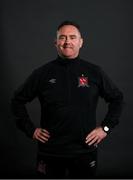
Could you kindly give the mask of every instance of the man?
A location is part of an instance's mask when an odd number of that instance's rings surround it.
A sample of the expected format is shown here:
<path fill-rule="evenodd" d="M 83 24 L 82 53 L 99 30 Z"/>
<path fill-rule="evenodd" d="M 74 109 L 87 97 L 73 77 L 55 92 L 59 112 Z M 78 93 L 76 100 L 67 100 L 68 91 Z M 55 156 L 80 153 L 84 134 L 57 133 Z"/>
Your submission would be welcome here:
<path fill-rule="evenodd" d="M 73 22 L 65 21 L 59 25 L 57 32 L 57 37 L 55 43 L 56 48 L 59 56 L 54 60 L 39 68 L 33 71 L 31 75 L 20 88 L 16 91 L 12 100 L 12 108 L 16 121 L 18 127 L 30 137 L 38 141 L 38 147 L 37 170 L 39 172 L 47 178 L 62 178 L 66 177 L 73 178 L 87 178 L 92 177 L 95 173 L 97 162 L 97 146 L 118 123 L 121 114 L 123 101 L 123 95 L 119 90 L 99 66 L 93 64 L 81 59 L 79 55 L 79 51 L 83 44 L 83 39 L 81 35 L 79 25 Z M 32 101 L 36 97 L 38 97 L 41 105 L 41 118 L 40 127 L 35 127 L 28 114 L 26 109 L 25 104 Z M 108 110 L 104 120 L 101 120 L 101 125 L 96 128 L 96 109 L 99 97 L 103 97 L 108 105 Z"/>

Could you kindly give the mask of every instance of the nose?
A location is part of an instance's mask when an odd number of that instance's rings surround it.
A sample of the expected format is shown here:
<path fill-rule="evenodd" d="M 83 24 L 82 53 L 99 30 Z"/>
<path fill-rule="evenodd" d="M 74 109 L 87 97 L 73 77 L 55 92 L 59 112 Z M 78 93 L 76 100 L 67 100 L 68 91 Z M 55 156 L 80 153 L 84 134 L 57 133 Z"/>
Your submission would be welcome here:
<path fill-rule="evenodd" d="M 65 42 L 65 43 L 69 43 L 69 37 L 66 37 Z"/>

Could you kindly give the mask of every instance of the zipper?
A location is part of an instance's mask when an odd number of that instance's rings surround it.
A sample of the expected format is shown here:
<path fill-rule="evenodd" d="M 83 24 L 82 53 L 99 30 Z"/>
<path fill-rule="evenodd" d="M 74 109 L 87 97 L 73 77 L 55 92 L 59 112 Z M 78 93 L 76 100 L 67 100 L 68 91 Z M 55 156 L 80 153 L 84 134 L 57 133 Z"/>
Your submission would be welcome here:
<path fill-rule="evenodd" d="M 70 67 L 71 66 L 67 65 L 67 87 L 68 93 L 68 97 L 67 102 L 69 106 L 71 102 L 71 82 L 70 71 Z"/>

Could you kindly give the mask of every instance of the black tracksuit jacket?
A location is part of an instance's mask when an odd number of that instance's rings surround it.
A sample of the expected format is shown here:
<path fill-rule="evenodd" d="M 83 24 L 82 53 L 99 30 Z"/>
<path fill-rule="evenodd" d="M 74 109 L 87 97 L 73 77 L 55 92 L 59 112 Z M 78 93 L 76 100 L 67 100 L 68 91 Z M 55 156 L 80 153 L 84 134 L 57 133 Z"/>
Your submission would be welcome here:
<path fill-rule="evenodd" d="M 38 151 L 40 155 L 52 156 L 61 157 L 74 157 L 80 154 L 84 154 L 89 152 L 95 149 L 94 145 L 89 146 L 85 144 L 85 138 L 89 132 L 93 130 L 96 126 L 96 110 L 98 102 L 99 97 L 104 98 L 108 106 L 108 110 L 104 118 L 101 122 L 101 126 L 106 125 L 112 129 L 116 125 L 118 124 L 120 115 L 121 115 L 123 103 L 123 97 L 122 93 L 107 76 L 103 70 L 98 66 L 81 59 L 78 57 L 75 59 L 62 59 L 58 56 L 56 59 L 48 63 L 43 66 L 36 69 L 33 72 L 24 83 L 23 85 L 16 90 L 12 99 L 12 110 L 18 127 L 23 131 L 30 137 L 32 137 L 36 127 L 34 125 L 30 118 L 26 109 L 26 103 L 31 102 L 37 96 L 39 100 L 41 105 L 41 119 L 40 126 L 45 129 L 49 131 L 51 136 L 48 142 L 44 143 L 38 142 Z"/>

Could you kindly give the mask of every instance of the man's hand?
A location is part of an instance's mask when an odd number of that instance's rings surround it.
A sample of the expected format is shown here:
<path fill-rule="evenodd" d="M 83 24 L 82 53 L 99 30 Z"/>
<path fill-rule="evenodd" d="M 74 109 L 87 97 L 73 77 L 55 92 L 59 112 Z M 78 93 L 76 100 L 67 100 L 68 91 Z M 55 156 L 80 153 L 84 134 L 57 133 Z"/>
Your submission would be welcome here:
<path fill-rule="evenodd" d="M 35 132 L 34 130 L 33 139 L 35 139 L 41 141 L 43 143 L 47 142 L 50 137 L 50 133 L 45 129 L 40 128 L 36 128 Z"/>
<path fill-rule="evenodd" d="M 94 144 L 95 146 L 99 144 L 107 135 L 107 133 L 103 131 L 102 127 L 97 127 L 87 135 L 85 143 L 89 145 L 90 145 Z"/>

